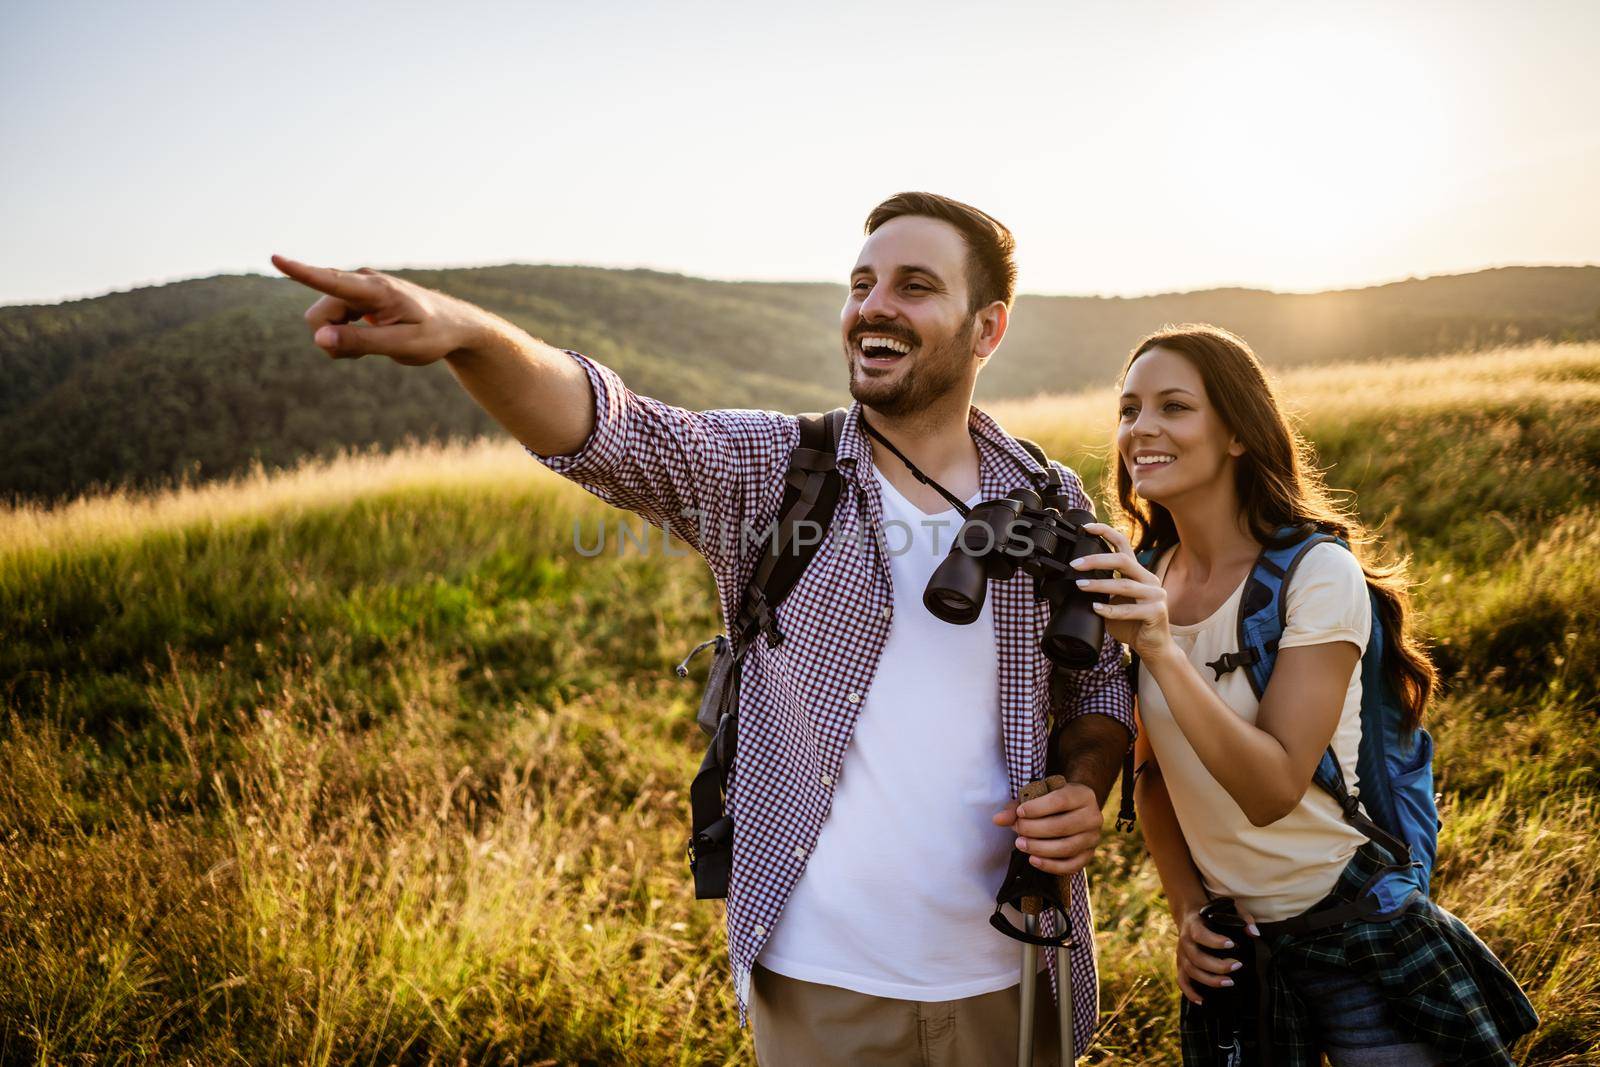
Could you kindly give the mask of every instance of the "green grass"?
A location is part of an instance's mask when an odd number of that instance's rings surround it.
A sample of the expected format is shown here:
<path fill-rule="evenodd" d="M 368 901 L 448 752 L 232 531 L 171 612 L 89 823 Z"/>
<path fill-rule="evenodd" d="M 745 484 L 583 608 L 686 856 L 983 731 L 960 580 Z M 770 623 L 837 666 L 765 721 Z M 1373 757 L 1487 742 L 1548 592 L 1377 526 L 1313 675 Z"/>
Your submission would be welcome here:
<path fill-rule="evenodd" d="M 683 860 L 688 782 L 699 757 L 692 685 L 671 678 L 670 665 L 716 627 L 713 583 L 696 558 L 577 556 L 571 524 L 619 517 L 504 444 L 348 461 L 146 498 L 121 496 L 0 515 L 0 849 L 0 1061 L 261 1063 L 754 1062 L 748 1034 L 735 1029 L 720 905 L 694 901 Z M 1545 1022 L 1523 1053 L 1531 1065 L 1587 1063 L 1600 1039 L 1600 779 L 1600 404 L 1600 347 L 1568 346 L 1409 364 L 1305 372 L 1285 379 L 1335 485 L 1355 491 L 1362 513 L 1414 556 L 1419 600 L 1448 685 L 1432 711 L 1445 822 L 1437 897 L 1476 929 L 1526 985 Z M 1092 1063 L 1175 1063 L 1174 930 L 1137 837 L 1110 834 L 1093 872 L 1108 1024 Z M 1075 462 L 1098 485 L 1101 394 L 1001 407 L 1001 420 Z"/>

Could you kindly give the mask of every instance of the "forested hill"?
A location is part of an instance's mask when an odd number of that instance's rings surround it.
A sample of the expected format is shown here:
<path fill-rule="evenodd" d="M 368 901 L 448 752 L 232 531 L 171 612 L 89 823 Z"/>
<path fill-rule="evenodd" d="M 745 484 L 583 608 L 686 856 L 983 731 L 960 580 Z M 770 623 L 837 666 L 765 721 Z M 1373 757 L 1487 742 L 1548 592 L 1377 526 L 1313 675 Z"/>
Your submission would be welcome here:
<path fill-rule="evenodd" d="M 402 368 L 380 358 L 331 362 L 311 345 L 301 316 L 314 294 L 286 280 L 251 275 L 213 277 L 56 304 L 0 309 L 0 497 L 49 500 L 97 486 L 166 484 L 183 473 L 213 478 L 240 470 L 256 457 L 271 467 L 347 447 L 499 431 L 457 385 L 448 367 Z M 1272 366 L 1453 351 L 1530 338 L 1600 338 L 1600 267 L 1513 267 L 1308 296 L 1230 289 L 1136 298 L 1020 297 L 1005 344 L 979 380 L 979 402 L 1108 382 L 1139 335 L 1166 322 L 1209 321 L 1240 332 Z M 552 343 L 584 351 L 617 370 L 638 391 L 691 407 L 757 406 L 796 411 L 847 403 L 836 324 L 844 288 L 831 284 L 728 283 L 646 271 L 513 265 L 396 273 L 487 307 Z"/>

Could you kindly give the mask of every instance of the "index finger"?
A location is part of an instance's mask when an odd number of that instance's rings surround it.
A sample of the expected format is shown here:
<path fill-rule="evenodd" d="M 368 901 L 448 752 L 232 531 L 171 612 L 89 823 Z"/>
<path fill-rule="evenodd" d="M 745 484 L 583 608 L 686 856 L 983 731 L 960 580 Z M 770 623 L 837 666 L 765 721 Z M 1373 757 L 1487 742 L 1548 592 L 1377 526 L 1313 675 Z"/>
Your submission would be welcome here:
<path fill-rule="evenodd" d="M 1016 814 L 1024 818 L 1034 818 L 1074 811 L 1087 806 L 1098 810 L 1093 791 L 1081 783 L 1069 783 L 1042 796 L 1034 798 L 1017 807 Z"/>
<path fill-rule="evenodd" d="M 367 276 L 331 268 L 313 266 L 278 254 L 272 254 L 271 260 L 275 267 L 291 279 L 318 291 L 344 299 L 358 300 L 371 294 L 371 282 Z"/>
<path fill-rule="evenodd" d="M 1227 949 L 1234 947 L 1232 940 L 1225 935 L 1212 930 L 1202 922 L 1196 924 L 1196 928 L 1191 933 L 1191 940 L 1197 944 L 1208 948 Z"/>
<path fill-rule="evenodd" d="M 1133 553 L 1133 549 L 1130 541 L 1122 531 L 1110 525 L 1096 521 L 1083 524 L 1083 529 L 1101 536 L 1111 543 L 1116 550 L 1122 552 Z"/>
<path fill-rule="evenodd" d="M 1088 570 L 1116 571 L 1126 578 L 1130 578 L 1148 584 L 1157 584 L 1155 576 L 1142 565 L 1133 554 L 1125 552 L 1085 555 L 1072 561 L 1075 570 Z"/>

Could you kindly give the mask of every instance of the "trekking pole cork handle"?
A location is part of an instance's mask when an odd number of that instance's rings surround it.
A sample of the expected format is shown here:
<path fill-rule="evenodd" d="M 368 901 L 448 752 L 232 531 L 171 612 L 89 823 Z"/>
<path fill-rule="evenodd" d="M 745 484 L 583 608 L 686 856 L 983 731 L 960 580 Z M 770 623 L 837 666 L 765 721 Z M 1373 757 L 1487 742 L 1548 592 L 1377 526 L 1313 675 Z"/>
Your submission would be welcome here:
<path fill-rule="evenodd" d="M 1026 784 L 1021 791 L 1019 804 L 1033 800 L 1064 787 L 1068 783 L 1063 775 L 1052 775 L 1045 778 L 1035 780 Z M 1027 896 L 1022 898 L 1019 909 L 1024 916 L 1038 916 L 1043 910 L 1043 902 L 1040 897 Z"/>

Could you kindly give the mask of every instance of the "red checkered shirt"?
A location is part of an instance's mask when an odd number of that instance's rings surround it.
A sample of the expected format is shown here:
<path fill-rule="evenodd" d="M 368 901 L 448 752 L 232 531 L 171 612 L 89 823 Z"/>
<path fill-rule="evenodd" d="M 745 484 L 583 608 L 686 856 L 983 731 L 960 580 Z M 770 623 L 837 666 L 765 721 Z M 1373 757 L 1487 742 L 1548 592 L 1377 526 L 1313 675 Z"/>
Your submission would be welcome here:
<path fill-rule="evenodd" d="M 874 534 L 827 538 L 777 614 L 784 641 L 775 647 L 756 640 L 745 657 L 740 691 L 739 746 L 726 804 L 736 823 L 726 915 L 729 952 L 741 1027 L 746 1024 L 751 968 L 790 895 L 823 828 L 856 720 L 893 623 L 889 562 Z M 760 534 L 777 518 L 789 457 L 800 436 L 796 416 L 750 409 L 688 410 L 635 394 L 612 370 L 576 352 L 568 352 L 586 370 L 595 398 L 596 427 L 578 452 L 563 456 L 529 455 L 603 499 L 679 536 L 706 559 L 714 575 L 728 632 L 756 562 Z M 1050 664 L 1038 647 L 1049 607 L 1032 596 L 1032 578 L 1020 573 L 990 585 L 997 645 L 1002 743 L 1013 796 L 1044 772 L 1051 697 Z M 837 446 L 837 463 L 844 479 L 833 522 L 847 530 L 880 531 L 883 516 L 868 442 L 858 425 L 859 403 L 852 405 Z M 1038 488 L 1045 471 L 985 413 L 972 406 L 968 424 L 979 451 L 981 496 L 992 500 L 1026 484 Z M 1108 636 L 1096 666 L 1070 675 L 1061 715 L 1105 714 L 1133 730 L 1131 695 L 1121 665 L 1121 646 Z M 1086 876 L 1081 872 L 1071 879 L 1070 908 L 1077 937 L 1071 949 L 1077 1049 L 1087 1048 L 1098 1016 L 1097 978 Z M 1076 507 L 1093 510 L 1075 472 L 1056 462 Z M 1057 982 L 1054 952 L 1045 952 L 1053 991 Z M 1041 932 L 1054 935 L 1053 912 Z"/>

